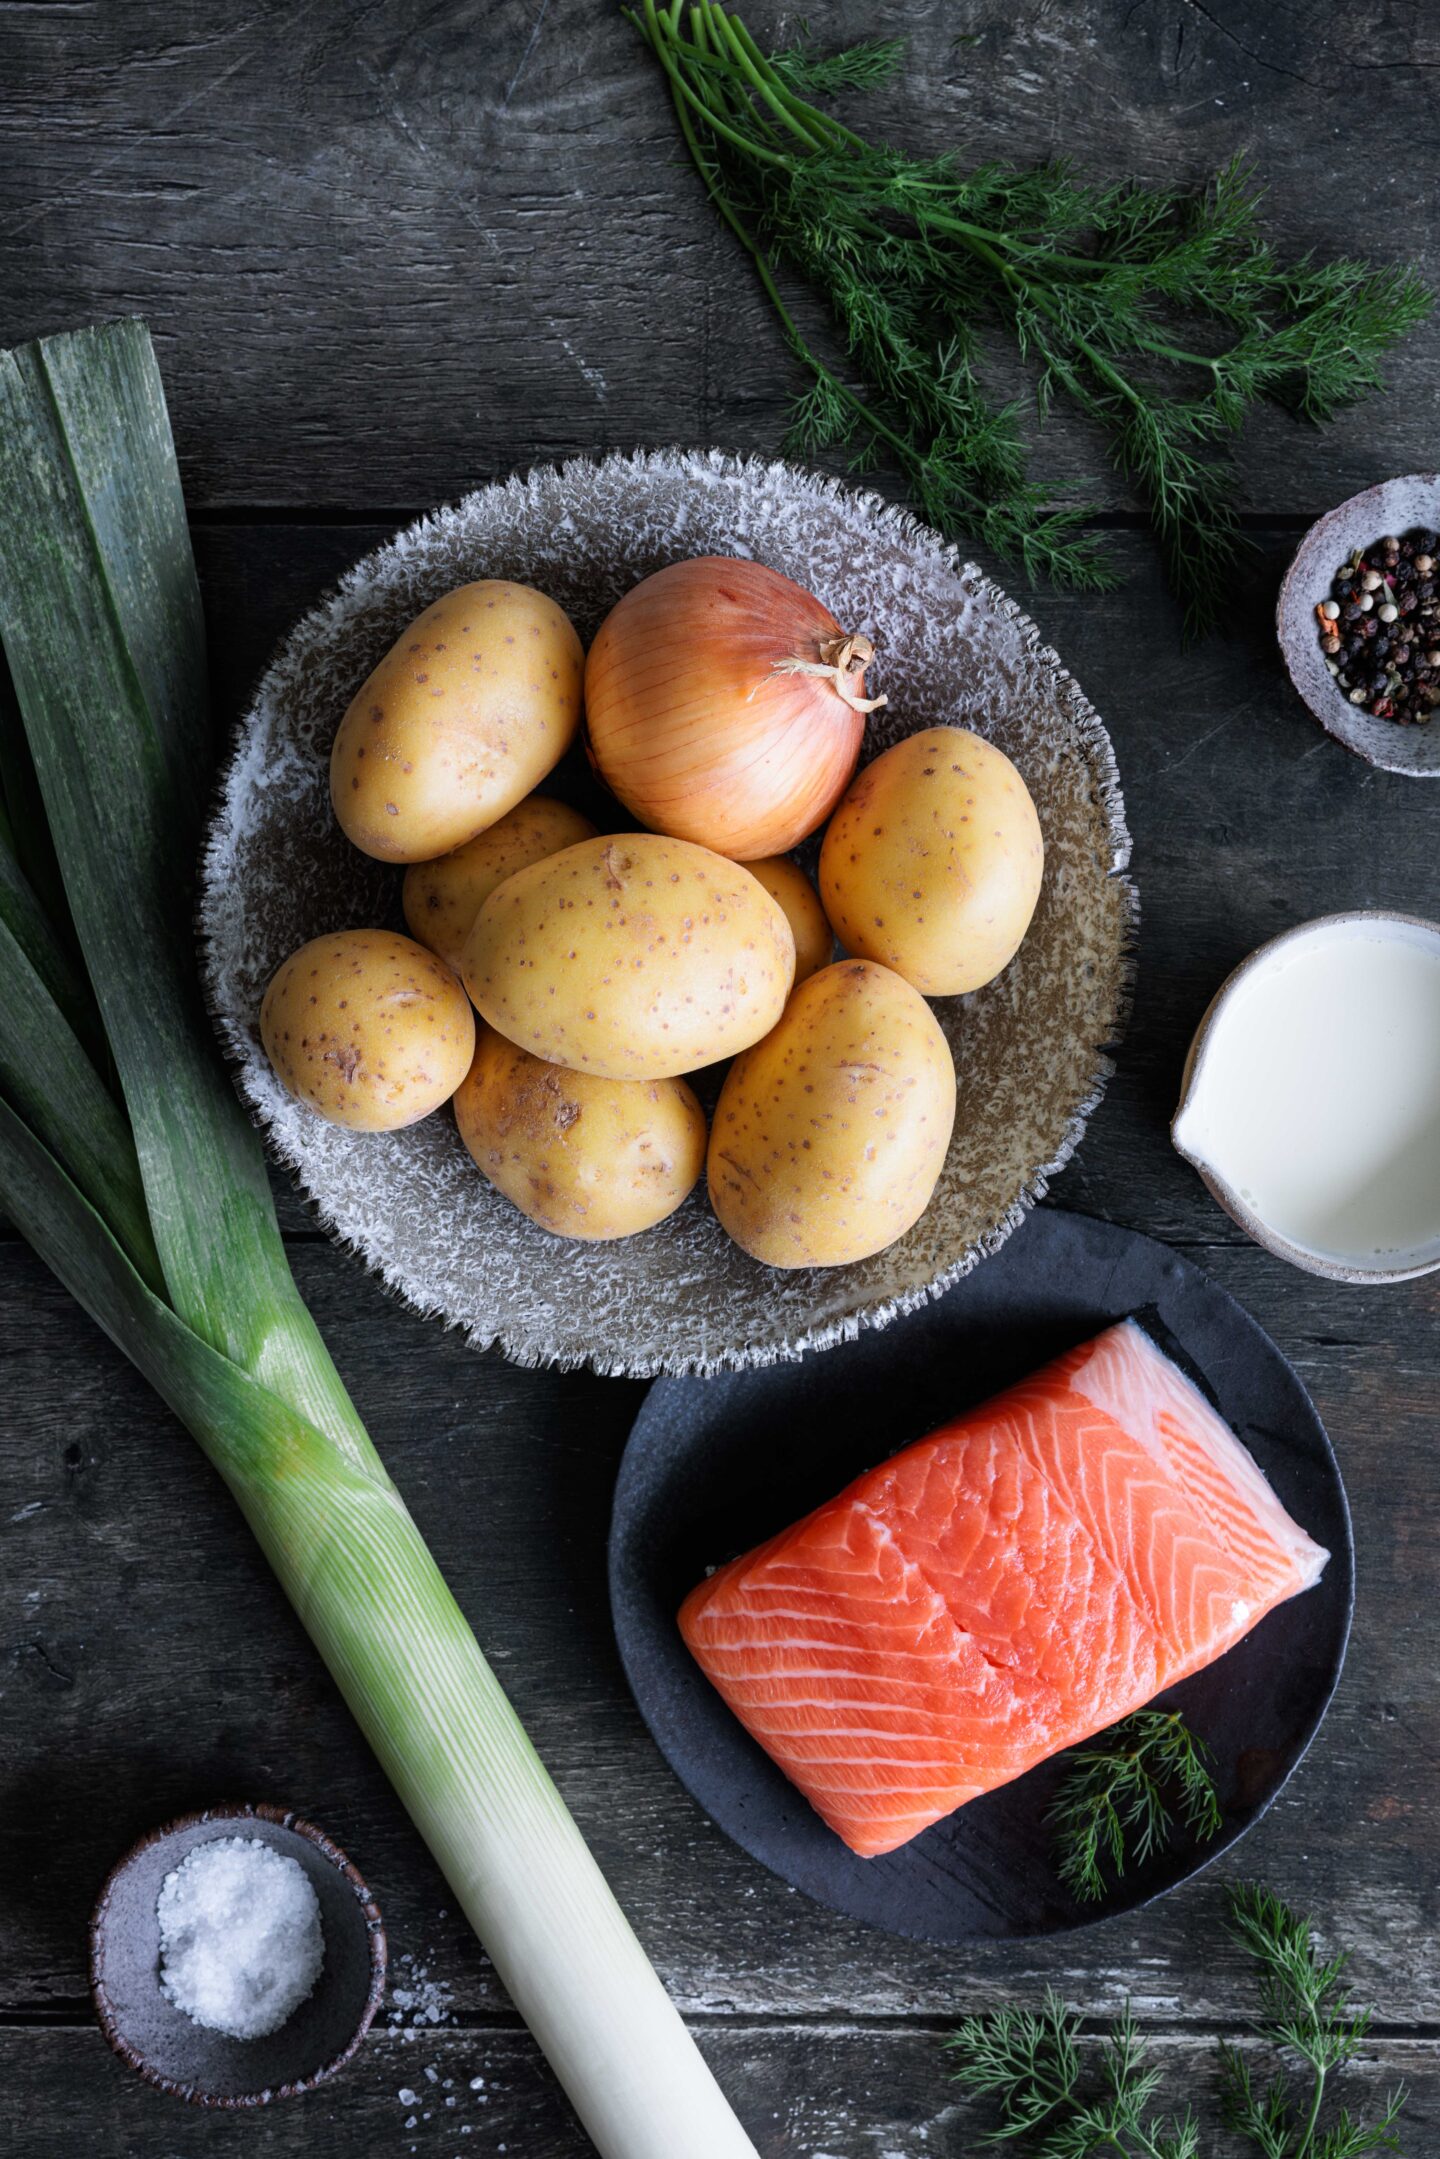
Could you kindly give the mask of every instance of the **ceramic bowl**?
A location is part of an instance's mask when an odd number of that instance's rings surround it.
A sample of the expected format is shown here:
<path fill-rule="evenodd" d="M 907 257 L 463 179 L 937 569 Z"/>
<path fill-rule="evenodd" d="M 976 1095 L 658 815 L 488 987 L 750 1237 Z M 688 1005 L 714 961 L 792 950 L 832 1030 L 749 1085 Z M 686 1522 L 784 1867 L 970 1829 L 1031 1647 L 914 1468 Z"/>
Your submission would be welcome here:
<path fill-rule="evenodd" d="M 90 1923 L 91 1988 L 101 2029 L 119 2057 L 155 2087 L 206 2108 L 250 2108 L 311 2089 L 335 2075 L 353 2057 L 383 1998 L 388 1957 L 380 1913 L 353 1865 L 320 1829 L 291 1813 L 267 1805 L 215 1807 L 179 1818 L 147 1834 L 116 1864 L 101 1892 Z M 157 1902 L 163 1880 L 198 1844 L 234 1836 L 257 1839 L 303 1866 L 320 1903 L 325 1960 L 313 1993 L 277 2031 L 261 2039 L 237 2040 L 196 2023 L 167 1998 L 160 1986 Z"/>
<path fill-rule="evenodd" d="M 1204 1063 L 1217 1025 L 1240 985 L 1282 949 L 1353 923 L 1378 925 L 1405 935 L 1424 934 L 1440 950 L 1440 924 L 1421 917 L 1384 910 L 1355 910 L 1312 919 L 1276 936 L 1258 947 L 1227 977 L 1205 1011 L 1191 1043 L 1183 1071 L 1179 1103 L 1171 1127 L 1172 1143 L 1198 1174 L 1220 1206 L 1262 1247 L 1302 1270 L 1328 1279 L 1360 1285 L 1396 1283 L 1414 1279 L 1440 1269 L 1440 1223 L 1433 1255 L 1401 1264 L 1359 1265 L 1322 1256 L 1290 1241 L 1262 1219 L 1221 1175 L 1186 1144 L 1184 1119 L 1203 1079 Z"/>
<path fill-rule="evenodd" d="M 1440 474 L 1414 474 L 1390 480 L 1356 495 L 1321 517 L 1306 534 L 1283 581 L 1277 606 L 1277 633 L 1291 681 L 1317 720 L 1352 752 L 1381 769 L 1417 777 L 1440 777 L 1440 716 L 1421 726 L 1375 717 L 1351 704 L 1328 672 L 1319 642 L 1315 607 L 1330 596 L 1330 586 L 1339 566 L 1357 549 L 1386 534 L 1403 535 L 1413 528 L 1440 530 Z"/>
<path fill-rule="evenodd" d="M 538 470 L 437 511 L 357 564 L 337 592 L 298 624 L 261 683 L 222 786 L 204 867 L 200 912 L 210 999 L 243 1096 L 326 1225 L 413 1306 L 526 1365 L 554 1363 L 637 1377 L 749 1367 L 820 1349 L 924 1304 L 1001 1246 L 1073 1152 L 1104 1086 L 1128 1003 L 1136 904 L 1116 763 L 1101 719 L 1016 605 L 933 534 L 879 500 L 788 466 L 708 454 L 656 452 Z M 915 729 L 946 723 L 978 728 L 1018 766 L 1037 808 L 1045 841 L 1045 882 L 1030 931 L 1014 961 L 986 988 L 933 1006 L 955 1056 L 959 1105 L 949 1152 L 929 1208 L 898 1243 L 850 1266 L 775 1270 L 750 1259 L 719 1227 L 701 1185 L 671 1217 L 640 1236 L 594 1244 L 557 1239 L 521 1213 L 474 1168 L 448 1109 L 400 1132 L 359 1134 L 330 1125 L 283 1090 L 265 1056 L 257 1022 L 264 990 L 277 965 L 309 937 L 355 924 L 398 923 L 399 875 L 346 843 L 329 804 L 329 750 L 336 726 L 360 682 L 419 610 L 466 581 L 502 576 L 538 586 L 568 610 L 586 640 L 621 594 L 662 564 L 700 553 L 757 558 L 793 577 L 879 646 L 874 685 L 890 698 L 866 728 L 867 759 Z M 629 821 L 594 785 L 577 750 L 545 784 L 612 831 Z"/>

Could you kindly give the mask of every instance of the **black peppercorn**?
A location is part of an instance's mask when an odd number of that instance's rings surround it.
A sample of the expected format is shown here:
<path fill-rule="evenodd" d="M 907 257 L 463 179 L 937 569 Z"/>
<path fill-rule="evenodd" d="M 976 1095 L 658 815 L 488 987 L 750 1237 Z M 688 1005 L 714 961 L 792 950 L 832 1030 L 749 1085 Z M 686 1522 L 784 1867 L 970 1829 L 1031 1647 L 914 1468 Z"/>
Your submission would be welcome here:
<path fill-rule="evenodd" d="M 1329 599 L 1317 605 L 1318 641 L 1339 689 L 1352 705 L 1403 724 L 1426 723 L 1440 706 L 1440 533 L 1415 527 L 1402 535 L 1384 535 L 1339 565 L 1331 582 Z"/>

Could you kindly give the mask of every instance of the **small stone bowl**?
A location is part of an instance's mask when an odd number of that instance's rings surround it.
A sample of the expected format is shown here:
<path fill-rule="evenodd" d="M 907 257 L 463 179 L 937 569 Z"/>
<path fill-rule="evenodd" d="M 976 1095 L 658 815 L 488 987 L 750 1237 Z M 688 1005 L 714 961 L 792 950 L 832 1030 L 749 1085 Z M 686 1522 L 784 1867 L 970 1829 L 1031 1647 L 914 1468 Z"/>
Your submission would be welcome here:
<path fill-rule="evenodd" d="M 1387 534 L 1402 536 L 1413 528 L 1440 530 L 1440 474 L 1415 474 L 1390 480 L 1358 494 L 1320 518 L 1306 534 L 1281 585 L 1277 608 L 1277 638 L 1292 682 L 1312 713 L 1329 733 L 1362 759 L 1384 770 L 1417 777 L 1440 777 L 1440 706 L 1431 722 L 1415 725 L 1377 717 L 1353 705 L 1328 672 L 1319 642 L 1315 606 L 1327 599 L 1338 568 L 1356 550 Z"/>
<path fill-rule="evenodd" d="M 91 1988 L 101 2029 L 115 2052 L 153 2086 L 205 2108 L 250 2108 L 312 2089 L 333 2076 L 353 2057 L 383 1998 L 387 1965 L 386 1937 L 378 1908 L 346 1855 L 313 1825 L 289 1812 L 262 1804 L 216 1807 L 176 1819 L 143 1837 L 111 1870 L 89 1923 Z M 313 1993 L 276 2032 L 262 2038 L 238 2040 L 196 2023 L 168 1999 L 160 1986 L 157 1902 L 164 1878 L 199 1844 L 233 1836 L 257 1839 L 303 1866 L 319 1899 L 325 1959 Z"/>

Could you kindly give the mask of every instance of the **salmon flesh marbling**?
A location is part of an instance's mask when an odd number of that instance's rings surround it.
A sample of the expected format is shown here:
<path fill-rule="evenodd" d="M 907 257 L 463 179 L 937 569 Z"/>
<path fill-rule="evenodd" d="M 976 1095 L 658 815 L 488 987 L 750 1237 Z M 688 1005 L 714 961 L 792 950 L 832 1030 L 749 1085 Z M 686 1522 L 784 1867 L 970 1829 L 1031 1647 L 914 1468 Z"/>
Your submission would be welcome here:
<path fill-rule="evenodd" d="M 1249 1454 L 1188 1378 L 1136 1324 L 1124 1321 L 865 1474 L 829 1503 L 701 1582 L 682 1606 L 679 1625 L 691 1652 L 737 1716 L 851 1849 L 866 1858 L 894 1850 L 939 1818 L 1114 1722 L 1226 1652 L 1275 1605 L 1317 1582 L 1328 1556 L 1286 1513 Z"/>

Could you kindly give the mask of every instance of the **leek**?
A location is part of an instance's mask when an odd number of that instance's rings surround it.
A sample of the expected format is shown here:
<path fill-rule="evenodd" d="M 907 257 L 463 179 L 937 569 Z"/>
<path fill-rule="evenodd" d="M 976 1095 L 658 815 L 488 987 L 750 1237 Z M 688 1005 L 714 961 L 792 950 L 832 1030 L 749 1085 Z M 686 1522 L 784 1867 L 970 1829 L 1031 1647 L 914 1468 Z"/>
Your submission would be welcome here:
<path fill-rule="evenodd" d="M 358 1721 L 605 2159 L 754 2159 L 754 2154 L 541 1765 L 382 1464 L 296 1289 L 275 1221 L 261 1146 L 227 1081 L 199 1004 L 185 887 L 210 778 L 202 618 L 163 391 L 145 326 L 125 323 L 50 339 L 0 356 L 0 632 L 24 731 L 0 705 L 0 1207 L 187 1426 L 235 1497 Z"/>

